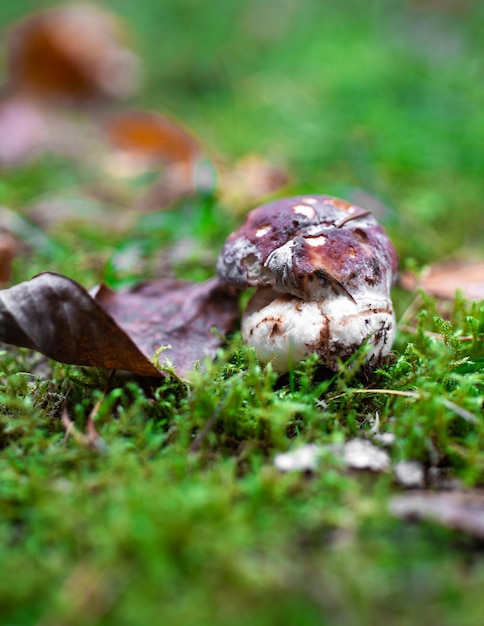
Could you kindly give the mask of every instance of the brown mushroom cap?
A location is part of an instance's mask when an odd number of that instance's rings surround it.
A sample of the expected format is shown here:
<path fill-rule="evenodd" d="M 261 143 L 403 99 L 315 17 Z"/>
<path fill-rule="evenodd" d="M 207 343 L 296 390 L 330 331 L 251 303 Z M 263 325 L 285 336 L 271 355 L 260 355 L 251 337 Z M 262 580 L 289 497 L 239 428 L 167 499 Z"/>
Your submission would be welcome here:
<path fill-rule="evenodd" d="M 346 201 L 324 195 L 283 198 L 256 208 L 248 215 L 245 223 L 228 237 L 217 262 L 217 272 L 220 277 L 237 288 L 269 286 L 276 292 L 290 294 L 304 300 L 320 300 L 332 296 L 345 294 L 353 300 L 366 291 L 388 295 L 391 286 L 395 281 L 398 263 L 396 252 L 385 231 L 369 212 Z"/>

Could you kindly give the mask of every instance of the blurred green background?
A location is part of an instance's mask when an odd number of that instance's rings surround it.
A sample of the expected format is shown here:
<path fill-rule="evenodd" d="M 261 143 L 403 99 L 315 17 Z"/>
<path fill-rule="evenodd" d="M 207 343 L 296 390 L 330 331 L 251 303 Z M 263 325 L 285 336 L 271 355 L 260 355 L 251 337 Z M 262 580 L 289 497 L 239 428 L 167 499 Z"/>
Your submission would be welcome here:
<path fill-rule="evenodd" d="M 191 0 L 137 1 L 114 0 L 100 4 L 123 18 L 144 67 L 143 85 L 138 97 L 129 104 L 170 113 L 195 130 L 212 152 L 234 158 L 255 152 L 289 169 L 294 193 L 321 192 L 362 200 L 361 190 L 388 208 L 387 220 L 402 257 L 425 262 L 439 258 L 476 256 L 481 248 L 484 155 L 484 87 L 482 41 L 484 10 L 481 2 L 469 0 L 302 0 L 237 0 L 210 2 Z M 29 12 L 51 3 L 21 1 L 1 4 L 0 19 L 1 27 Z"/>

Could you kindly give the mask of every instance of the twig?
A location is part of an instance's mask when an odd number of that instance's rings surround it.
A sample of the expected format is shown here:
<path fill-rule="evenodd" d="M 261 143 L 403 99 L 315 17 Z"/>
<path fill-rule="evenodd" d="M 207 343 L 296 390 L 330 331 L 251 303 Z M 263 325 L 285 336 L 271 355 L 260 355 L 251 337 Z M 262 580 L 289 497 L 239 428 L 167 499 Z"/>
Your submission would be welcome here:
<path fill-rule="evenodd" d="M 466 421 L 475 424 L 479 423 L 479 418 L 467 410 L 463 408 L 451 401 L 447 399 L 442 399 L 441 401 L 443 405 L 451 411 L 455 413 L 460 417 Z"/>
<path fill-rule="evenodd" d="M 416 392 L 410 391 L 399 390 L 383 389 L 353 389 L 346 392 L 342 393 L 335 396 L 330 399 L 333 400 L 338 399 L 345 396 L 349 394 L 380 394 L 400 396 L 417 399 L 422 396 Z"/>
<path fill-rule="evenodd" d="M 363 394 L 367 395 L 372 394 L 379 394 L 399 396 L 415 399 L 427 399 L 431 396 L 429 393 L 404 390 L 378 389 L 352 389 L 347 392 L 339 394 L 330 399 L 333 400 L 352 394 Z M 438 398 L 437 401 L 441 403 L 446 408 L 454 413 L 466 421 L 473 424 L 478 424 L 482 421 L 478 417 L 466 409 L 445 398 Z"/>
<path fill-rule="evenodd" d="M 86 431 L 90 447 L 100 450 L 104 450 L 106 446 L 95 425 L 95 421 L 101 405 L 106 396 L 107 392 L 117 370 L 111 370 L 101 396 L 97 401 L 88 416 L 86 426 Z"/>
<path fill-rule="evenodd" d="M 403 324 L 398 323 L 397 328 L 405 332 L 416 335 L 420 332 L 417 328 Z M 436 338 L 434 339 L 445 340 L 442 334 L 430 331 L 422 331 L 424 335 L 430 338 Z M 474 337 L 471 335 L 462 336 L 456 337 L 457 340 L 463 342 L 469 342 L 474 340 Z"/>
<path fill-rule="evenodd" d="M 412 301 L 407 308 L 403 313 L 400 318 L 400 322 L 403 323 L 408 320 L 411 320 L 414 316 L 421 308 L 423 300 L 422 296 L 419 292 L 416 297 Z"/>
<path fill-rule="evenodd" d="M 195 439 L 192 443 L 189 448 L 189 452 L 198 452 L 200 449 L 204 441 L 207 437 L 213 426 L 218 416 L 219 412 L 220 411 L 216 411 L 205 423 L 203 427 Z"/>
<path fill-rule="evenodd" d="M 95 425 L 95 419 L 102 403 L 105 398 L 110 385 L 115 374 L 116 370 L 112 370 L 107 380 L 101 396 L 97 401 L 89 413 L 86 424 L 86 429 L 85 433 L 80 432 L 76 427 L 74 423 L 69 416 L 67 409 L 67 397 L 70 391 L 67 393 L 61 417 L 61 422 L 66 432 L 65 441 L 71 436 L 79 443 L 87 447 L 100 451 L 105 450 L 106 446 Z"/>
<path fill-rule="evenodd" d="M 211 417 L 207 420 L 195 439 L 192 443 L 189 448 L 189 452 L 198 452 L 214 425 L 221 413 L 226 404 L 227 398 L 228 393 L 221 402 L 220 401 Z"/>
<path fill-rule="evenodd" d="M 76 427 L 74 423 L 69 416 L 67 410 L 67 401 L 65 401 L 61 417 L 61 422 L 65 430 L 65 440 L 66 442 L 71 435 L 80 444 L 87 446 L 89 445 L 89 438 L 85 434 L 80 432 Z"/>
<path fill-rule="evenodd" d="M 336 228 L 340 228 L 345 224 L 350 221 L 359 218 L 364 217 L 371 214 L 371 210 L 366 210 L 355 214 L 349 215 L 335 223 L 334 225 Z"/>

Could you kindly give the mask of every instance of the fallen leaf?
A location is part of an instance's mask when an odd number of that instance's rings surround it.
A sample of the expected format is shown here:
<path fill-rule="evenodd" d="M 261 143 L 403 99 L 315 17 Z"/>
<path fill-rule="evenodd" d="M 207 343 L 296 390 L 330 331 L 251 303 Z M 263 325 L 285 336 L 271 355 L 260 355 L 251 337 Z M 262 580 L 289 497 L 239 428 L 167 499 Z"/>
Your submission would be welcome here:
<path fill-rule="evenodd" d="M 424 520 L 437 522 L 447 527 L 458 530 L 480 539 L 484 539 L 484 491 L 480 490 L 469 492 L 457 492 L 453 491 L 439 492 L 431 492 L 418 490 L 394 497 L 390 501 L 390 510 L 397 517 L 409 520 Z"/>
<path fill-rule="evenodd" d="M 439 264 L 430 266 L 424 270 L 420 276 L 416 276 L 413 272 L 404 272 L 399 279 L 402 287 L 409 291 L 413 291 L 419 288 L 431 295 L 441 299 L 452 300 L 455 296 L 457 290 L 461 292 L 466 299 L 473 300 L 484 300 L 484 262 L 467 262 Z"/>
<path fill-rule="evenodd" d="M 170 163 L 179 162 L 191 162 L 198 158 L 202 151 L 199 141 L 176 121 L 155 112 L 131 111 L 113 113 L 105 120 L 102 129 L 110 146 L 127 160 L 131 157 L 133 165 L 137 162 L 149 167 L 155 163 L 166 162 Z M 136 175 L 139 169 L 134 165 Z"/>
<path fill-rule="evenodd" d="M 10 28 L 7 38 L 7 58 L 8 86 L 11 91 L 42 99 L 82 103 L 98 98 L 117 98 L 132 94 L 138 86 L 138 60 L 131 50 L 124 45 L 124 27 L 115 16 L 95 6 L 80 4 L 60 7 L 30 16 Z"/>
<path fill-rule="evenodd" d="M 138 209 L 142 211 L 151 211 L 165 208 L 182 198 L 192 196 L 199 193 L 206 194 L 212 191 L 215 179 L 215 171 L 209 159 L 202 158 L 190 164 L 182 163 L 175 163 L 165 168 L 158 178 L 139 198 L 136 204 Z"/>
<path fill-rule="evenodd" d="M 102 285 L 91 294 L 75 281 L 59 274 L 43 273 L 28 281 L 0 291 L 0 340 L 7 343 L 36 350 L 53 359 L 66 363 L 125 370 L 144 376 L 162 376 L 164 358 L 169 359 L 179 376 L 183 376 L 208 355 L 214 356 L 223 340 L 220 336 L 233 329 L 238 313 L 237 300 L 225 292 L 216 278 L 197 284 L 171 280 L 163 280 L 140 284 L 128 291 L 117 293 Z M 157 368 L 153 363 L 154 354 L 164 348 Z M 218 335 L 211 331 L 216 328 Z"/>
<path fill-rule="evenodd" d="M 248 154 L 232 165 L 221 165 L 220 170 L 219 192 L 222 203 L 236 212 L 242 212 L 258 203 L 264 198 L 286 186 L 289 182 L 289 176 L 286 170 L 281 166 L 273 163 L 256 154 Z"/>
<path fill-rule="evenodd" d="M 69 109 L 51 106 L 46 102 L 29 98 L 27 94 L 19 95 L 9 95 L 7 91 L 0 103 L 0 168 L 10 168 L 17 167 L 47 153 L 53 153 L 90 166 L 95 165 L 105 153 L 106 147 L 101 140 L 97 126 L 88 115 L 80 115 L 77 111 L 73 114 Z"/>
<path fill-rule="evenodd" d="M 214 356 L 224 340 L 220 337 L 234 329 L 238 316 L 238 299 L 227 292 L 216 277 L 202 283 L 189 283 L 184 281 L 167 279 L 142 283 L 123 292 L 116 292 L 103 285 L 95 292 L 95 299 L 116 321 L 143 351 L 151 357 L 161 347 L 165 347 L 160 360 L 167 358 L 173 362 L 178 373 L 192 370 L 196 362 L 202 360 L 208 354 Z"/>
<path fill-rule="evenodd" d="M 18 252 L 19 246 L 17 241 L 13 236 L 8 233 L 0 233 L 0 283 L 6 283 L 10 280 L 11 274 L 11 269 L 12 261 Z"/>
<path fill-rule="evenodd" d="M 115 16 L 102 9 L 89 5 L 73 5 L 56 8 L 27 17 L 10 29 L 7 39 L 7 83 L 3 88 L 4 103 L 0 103 L 0 166 L 16 166 L 47 151 L 73 160 L 103 177 L 95 192 L 119 205 L 146 211 L 163 208 L 186 196 L 214 191 L 215 169 L 197 137 L 176 121 L 158 113 L 139 111 L 114 111 L 109 107 L 84 107 L 85 116 L 74 115 L 65 104 L 88 105 L 125 96 L 134 92 L 139 82 L 138 59 L 124 44 L 123 26 Z"/>
<path fill-rule="evenodd" d="M 45 149 L 48 133 L 48 124 L 39 108 L 24 98 L 17 96 L 11 96 L 0 102 L 0 168 L 14 167 L 31 159 Z"/>
<path fill-rule="evenodd" d="M 182 197 L 203 191 L 210 191 L 214 184 L 214 169 L 206 155 L 199 140 L 178 122 L 158 113 L 138 111 L 126 111 L 112 114 L 105 120 L 101 130 L 110 149 L 106 154 L 103 161 L 103 170 L 116 179 L 138 178 L 144 174 L 153 172 L 157 178 L 138 199 L 137 206 L 142 210 L 152 210 L 165 207 Z"/>

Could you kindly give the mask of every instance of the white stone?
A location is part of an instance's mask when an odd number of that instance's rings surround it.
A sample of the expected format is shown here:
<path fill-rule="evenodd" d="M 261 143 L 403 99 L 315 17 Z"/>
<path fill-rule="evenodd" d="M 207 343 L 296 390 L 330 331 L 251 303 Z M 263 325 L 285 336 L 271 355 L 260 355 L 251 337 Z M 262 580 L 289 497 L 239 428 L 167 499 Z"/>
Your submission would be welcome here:
<path fill-rule="evenodd" d="M 276 455 L 274 459 L 274 466 L 281 471 L 305 471 L 316 470 L 319 464 L 319 459 L 321 452 L 321 447 L 316 444 L 307 444 L 289 452 Z"/>

